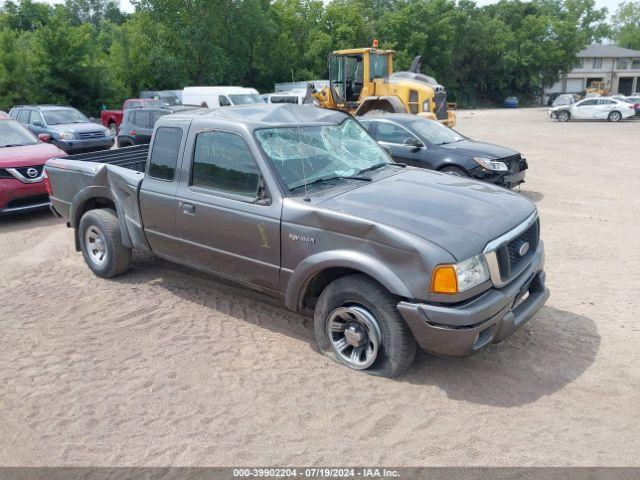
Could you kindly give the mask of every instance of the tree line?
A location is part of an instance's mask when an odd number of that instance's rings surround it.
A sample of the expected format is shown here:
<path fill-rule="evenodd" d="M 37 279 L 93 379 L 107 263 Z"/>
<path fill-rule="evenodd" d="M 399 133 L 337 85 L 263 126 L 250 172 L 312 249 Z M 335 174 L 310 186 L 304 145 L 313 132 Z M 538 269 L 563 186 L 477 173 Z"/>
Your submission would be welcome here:
<path fill-rule="evenodd" d="M 499 102 L 512 93 L 529 100 L 573 67 L 576 53 L 591 42 L 612 38 L 623 46 L 640 49 L 640 2 L 624 2 L 609 22 L 607 9 L 597 9 L 593 0 L 504 0 L 480 8 L 471 0 L 222 0 L 134 0 L 135 13 L 123 13 L 114 0 L 70 0 L 55 6 L 30 0 L 7 0 L 0 9 L 0 110 L 22 103 L 68 103 L 94 116 L 102 104 L 114 106 L 144 90 L 178 89 L 190 85 L 248 85 L 265 92 L 272 91 L 276 82 L 299 81 L 327 77 L 327 58 L 331 50 L 369 46 L 376 37 L 382 48 L 396 49 L 395 70 L 407 69 L 415 55 L 423 55 L 423 72 L 431 75 L 446 87 L 450 99 L 464 105 Z"/>

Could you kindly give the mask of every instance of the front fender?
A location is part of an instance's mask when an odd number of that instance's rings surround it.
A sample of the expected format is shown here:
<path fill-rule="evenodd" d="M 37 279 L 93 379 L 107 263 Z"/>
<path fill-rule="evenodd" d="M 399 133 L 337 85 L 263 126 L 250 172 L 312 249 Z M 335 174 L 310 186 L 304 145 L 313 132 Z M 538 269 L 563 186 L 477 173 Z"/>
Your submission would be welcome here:
<path fill-rule="evenodd" d="M 285 295 L 285 306 L 292 310 L 299 310 L 303 294 L 310 281 L 319 273 L 326 269 L 338 267 L 352 269 L 368 275 L 377 281 L 393 294 L 406 298 L 412 298 L 411 291 L 396 274 L 380 261 L 369 255 L 360 252 L 349 250 L 333 250 L 316 253 L 306 258 L 300 262 L 291 275 L 288 282 Z"/>

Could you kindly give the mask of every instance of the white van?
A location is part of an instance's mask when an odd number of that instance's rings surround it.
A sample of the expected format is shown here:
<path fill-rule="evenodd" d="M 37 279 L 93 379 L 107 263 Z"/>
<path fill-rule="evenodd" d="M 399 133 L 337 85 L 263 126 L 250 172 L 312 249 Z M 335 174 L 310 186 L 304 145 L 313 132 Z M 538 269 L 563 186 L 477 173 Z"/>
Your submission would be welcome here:
<path fill-rule="evenodd" d="M 257 90 L 250 88 L 227 86 L 216 86 L 214 87 L 185 87 L 182 96 L 182 101 L 183 105 L 206 106 L 212 108 L 223 106 L 251 104 L 263 104 L 264 102 L 260 97 Z"/>

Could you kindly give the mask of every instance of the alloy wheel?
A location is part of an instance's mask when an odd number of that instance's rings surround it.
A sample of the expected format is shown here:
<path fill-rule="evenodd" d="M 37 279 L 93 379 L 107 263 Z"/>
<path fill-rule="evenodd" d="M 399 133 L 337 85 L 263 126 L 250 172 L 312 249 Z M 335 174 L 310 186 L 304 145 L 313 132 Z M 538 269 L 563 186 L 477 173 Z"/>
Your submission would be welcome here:
<path fill-rule="evenodd" d="M 337 308 L 330 313 L 327 323 L 327 335 L 333 349 L 343 363 L 352 368 L 360 370 L 370 367 L 376 361 L 381 342 L 381 336 L 379 324 L 371 312 L 359 305 L 351 305 Z"/>

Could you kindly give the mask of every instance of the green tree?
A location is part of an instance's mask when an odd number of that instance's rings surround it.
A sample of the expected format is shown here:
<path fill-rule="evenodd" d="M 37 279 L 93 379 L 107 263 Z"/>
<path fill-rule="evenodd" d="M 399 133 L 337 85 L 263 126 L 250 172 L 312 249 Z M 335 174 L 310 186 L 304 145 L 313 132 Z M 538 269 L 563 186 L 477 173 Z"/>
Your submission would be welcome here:
<path fill-rule="evenodd" d="M 613 18 L 613 32 L 616 43 L 620 46 L 636 50 L 640 50 L 640 1 L 627 1 L 620 4 Z"/>

